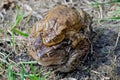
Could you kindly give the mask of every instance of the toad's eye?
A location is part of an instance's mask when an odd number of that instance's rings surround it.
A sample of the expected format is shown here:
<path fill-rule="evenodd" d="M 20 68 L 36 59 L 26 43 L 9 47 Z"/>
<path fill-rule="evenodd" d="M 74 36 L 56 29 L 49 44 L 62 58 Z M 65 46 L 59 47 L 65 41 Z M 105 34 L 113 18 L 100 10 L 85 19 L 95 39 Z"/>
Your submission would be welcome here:
<path fill-rule="evenodd" d="M 53 41 L 55 42 L 59 40 L 59 37 L 58 36 L 54 38 Z"/>

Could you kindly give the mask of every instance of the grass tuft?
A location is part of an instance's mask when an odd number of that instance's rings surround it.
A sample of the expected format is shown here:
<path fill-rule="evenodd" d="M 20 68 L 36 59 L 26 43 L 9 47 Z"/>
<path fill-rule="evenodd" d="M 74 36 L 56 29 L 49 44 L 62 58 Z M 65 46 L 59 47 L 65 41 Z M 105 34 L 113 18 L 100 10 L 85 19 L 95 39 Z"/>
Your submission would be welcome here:
<path fill-rule="evenodd" d="M 22 36 L 27 37 L 28 35 L 28 33 L 25 33 L 21 31 L 18 29 L 16 29 L 16 28 L 22 19 L 24 14 L 22 11 L 21 13 L 18 7 L 16 7 L 17 15 L 15 22 L 12 26 L 11 32 L 12 32 L 11 42 L 11 46 L 14 46 L 15 36 L 14 38 L 15 34 L 16 33 Z"/>

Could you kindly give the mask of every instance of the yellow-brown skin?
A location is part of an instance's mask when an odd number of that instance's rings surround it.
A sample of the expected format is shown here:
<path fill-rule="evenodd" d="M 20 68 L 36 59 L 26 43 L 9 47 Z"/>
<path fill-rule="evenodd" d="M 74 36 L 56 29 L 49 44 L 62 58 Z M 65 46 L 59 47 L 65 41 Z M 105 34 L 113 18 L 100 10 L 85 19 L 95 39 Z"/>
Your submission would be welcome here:
<path fill-rule="evenodd" d="M 91 31 L 91 27 L 90 27 L 92 20 L 92 18 L 87 13 L 82 10 L 79 12 L 74 8 L 63 5 L 58 5 L 49 11 L 45 17 L 45 19 L 37 22 L 37 24 L 36 22 L 31 30 L 30 43 L 28 49 L 30 55 L 36 60 L 37 60 L 40 65 L 46 66 L 55 65 L 59 66 L 58 69 L 59 71 L 64 72 L 68 72 L 74 69 L 79 65 L 80 61 L 89 51 L 90 47 L 90 43 L 89 39 Z"/>
<path fill-rule="evenodd" d="M 60 42 L 65 38 L 69 38 L 71 40 L 75 42 L 75 40 L 73 40 L 71 36 L 73 36 L 77 33 L 78 33 L 80 29 L 81 29 L 84 24 L 82 18 L 77 10 L 73 8 L 61 5 L 60 5 L 58 6 L 57 6 L 49 11 L 46 16 L 41 25 L 41 29 L 39 26 L 39 29 L 37 29 L 36 34 L 39 34 L 37 33 L 42 32 L 43 34 L 42 38 L 44 45 L 48 46 L 52 46 L 59 43 Z M 38 26 L 38 24 L 40 25 L 40 23 L 37 23 Z M 73 44 L 74 46 L 77 44 Z"/>

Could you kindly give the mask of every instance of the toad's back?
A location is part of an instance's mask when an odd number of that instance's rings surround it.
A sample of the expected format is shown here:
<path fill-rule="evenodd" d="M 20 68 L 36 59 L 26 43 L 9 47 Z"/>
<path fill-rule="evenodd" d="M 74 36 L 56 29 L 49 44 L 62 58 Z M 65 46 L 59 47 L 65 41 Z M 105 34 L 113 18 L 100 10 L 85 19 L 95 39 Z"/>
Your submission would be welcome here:
<path fill-rule="evenodd" d="M 50 40 L 55 39 L 55 38 L 57 35 L 61 37 L 60 38 L 58 42 L 62 42 L 61 41 L 63 37 L 63 34 L 67 34 L 65 33 L 68 32 L 72 30 L 73 31 L 77 32 L 81 29 L 82 25 L 82 23 L 80 19 L 81 19 L 81 17 L 79 13 L 76 9 L 69 7 L 68 7 L 64 5 L 60 5 L 50 10 L 47 14 L 45 18 L 44 25 L 43 33 L 44 32 L 43 38 L 48 40 L 48 42 L 50 38 Z M 57 44 L 57 39 L 56 42 Z"/>

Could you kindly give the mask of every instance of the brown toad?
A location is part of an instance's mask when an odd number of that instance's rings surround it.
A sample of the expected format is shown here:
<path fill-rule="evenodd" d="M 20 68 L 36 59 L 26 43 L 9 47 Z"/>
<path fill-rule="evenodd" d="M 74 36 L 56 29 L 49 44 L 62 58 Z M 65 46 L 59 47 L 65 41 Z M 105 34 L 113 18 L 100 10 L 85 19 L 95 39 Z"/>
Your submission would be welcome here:
<path fill-rule="evenodd" d="M 36 60 L 37 60 L 40 65 L 46 66 L 55 65 L 57 66 L 59 71 L 64 72 L 68 72 L 74 69 L 80 64 L 80 59 L 81 61 L 88 52 L 89 52 L 90 48 L 90 43 L 89 39 L 91 32 L 91 25 L 92 19 L 87 13 L 82 10 L 81 9 L 79 13 L 75 8 L 66 6 L 67 5 L 58 5 L 49 11 L 45 17 L 45 19 L 37 22 L 33 27 L 31 30 L 31 37 L 29 42 L 30 42 L 28 49 L 30 55 Z"/>

